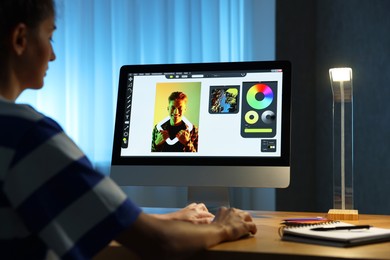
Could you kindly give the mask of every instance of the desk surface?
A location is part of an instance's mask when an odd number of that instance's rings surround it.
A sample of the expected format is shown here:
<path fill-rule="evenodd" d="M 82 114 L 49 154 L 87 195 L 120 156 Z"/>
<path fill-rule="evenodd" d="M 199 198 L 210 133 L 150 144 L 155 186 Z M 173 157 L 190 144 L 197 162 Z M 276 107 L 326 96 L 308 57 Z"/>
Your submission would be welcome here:
<path fill-rule="evenodd" d="M 258 232 L 255 236 L 232 242 L 223 243 L 197 255 L 196 259 L 257 259 L 335 259 L 390 259 L 390 242 L 372 244 L 348 248 L 341 248 L 308 244 L 293 242 L 282 241 L 279 236 L 278 229 L 283 219 L 297 217 L 325 216 L 325 213 L 282 212 L 258 211 L 250 211 L 258 228 Z M 344 221 L 354 224 L 367 224 L 384 228 L 390 228 L 390 216 L 378 215 L 359 215 L 359 220 L 355 221 Z M 96 260 L 111 259 L 128 259 L 130 255 L 127 250 L 117 245 L 112 245 L 102 251 L 96 258 Z"/>

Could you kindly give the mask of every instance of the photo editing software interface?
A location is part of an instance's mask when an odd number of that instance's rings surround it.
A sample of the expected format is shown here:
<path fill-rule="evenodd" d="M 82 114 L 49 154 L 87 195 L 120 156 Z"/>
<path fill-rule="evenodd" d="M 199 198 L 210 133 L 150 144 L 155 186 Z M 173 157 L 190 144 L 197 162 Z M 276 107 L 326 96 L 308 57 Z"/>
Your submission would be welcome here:
<path fill-rule="evenodd" d="M 128 72 L 127 77 L 127 86 L 123 109 L 122 133 L 120 157 L 163 157 L 226 157 L 249 157 L 260 158 L 281 157 L 282 142 L 282 118 L 291 116 L 282 113 L 283 81 L 283 68 L 215 71 L 209 69 L 202 71 L 136 72 Z"/>

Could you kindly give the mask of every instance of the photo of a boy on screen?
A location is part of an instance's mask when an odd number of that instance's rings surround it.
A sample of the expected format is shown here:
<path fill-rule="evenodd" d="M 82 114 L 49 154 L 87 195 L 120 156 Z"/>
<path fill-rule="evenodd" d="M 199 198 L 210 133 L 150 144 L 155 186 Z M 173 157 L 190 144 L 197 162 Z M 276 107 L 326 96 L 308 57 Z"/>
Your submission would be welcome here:
<path fill-rule="evenodd" d="M 153 130 L 151 149 L 152 152 L 197 152 L 198 146 L 198 128 L 187 119 L 184 115 L 187 111 L 188 96 L 183 92 L 179 91 L 175 91 L 169 94 L 167 112 L 168 110 L 168 116 L 156 124 Z"/>

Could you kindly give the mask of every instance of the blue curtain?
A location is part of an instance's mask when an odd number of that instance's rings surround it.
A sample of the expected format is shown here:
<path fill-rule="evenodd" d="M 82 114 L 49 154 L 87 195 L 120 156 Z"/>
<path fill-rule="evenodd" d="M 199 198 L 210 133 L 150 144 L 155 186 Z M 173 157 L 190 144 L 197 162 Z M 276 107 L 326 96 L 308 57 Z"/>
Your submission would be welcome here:
<path fill-rule="evenodd" d="M 58 58 L 50 64 L 44 87 L 41 91 L 25 91 L 17 102 L 29 103 L 47 115 L 56 119 L 96 165 L 110 165 L 119 69 L 125 64 L 178 63 L 228 61 L 273 60 L 275 55 L 275 0 L 81 0 L 57 0 L 58 17 L 56 22 L 58 28 L 54 35 L 54 49 Z"/>

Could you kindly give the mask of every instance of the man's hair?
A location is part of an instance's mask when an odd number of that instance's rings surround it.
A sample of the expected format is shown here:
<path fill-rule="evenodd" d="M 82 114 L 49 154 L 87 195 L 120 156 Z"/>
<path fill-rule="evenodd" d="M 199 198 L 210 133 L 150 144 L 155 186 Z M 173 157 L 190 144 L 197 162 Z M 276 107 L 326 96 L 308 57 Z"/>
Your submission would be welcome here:
<path fill-rule="evenodd" d="M 10 47 L 7 45 L 11 36 L 11 33 L 16 26 L 20 23 L 26 24 L 29 28 L 34 29 L 43 21 L 51 16 L 55 16 L 55 5 L 54 0 L 0 0 L 0 61 L 0 68 L 4 66 L 3 62 L 7 57 L 8 53 L 7 49 Z"/>
<path fill-rule="evenodd" d="M 168 98 L 169 103 L 171 101 L 178 100 L 182 100 L 186 102 L 187 102 L 187 96 L 186 94 L 182 92 L 177 91 L 172 93 L 171 94 Z"/>
<path fill-rule="evenodd" d="M 0 0 L 0 37 L 2 38 L 10 33 L 15 26 L 20 23 L 24 23 L 31 28 L 35 28 L 39 23 L 48 18 L 55 15 L 55 5 L 54 0 Z"/>

